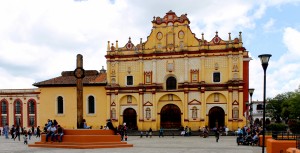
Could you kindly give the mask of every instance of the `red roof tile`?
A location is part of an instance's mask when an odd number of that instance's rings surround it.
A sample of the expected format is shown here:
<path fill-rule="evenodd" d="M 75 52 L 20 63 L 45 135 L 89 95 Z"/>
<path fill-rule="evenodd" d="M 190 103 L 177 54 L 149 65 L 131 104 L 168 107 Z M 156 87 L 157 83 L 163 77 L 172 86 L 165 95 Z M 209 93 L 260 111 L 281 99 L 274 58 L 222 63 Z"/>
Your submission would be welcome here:
<path fill-rule="evenodd" d="M 76 79 L 74 75 L 73 76 L 73 71 L 64 71 L 63 73 L 62 71 L 62 76 L 57 77 L 47 80 L 35 83 L 33 85 L 37 87 L 59 86 L 76 86 Z M 99 73 L 98 71 L 94 70 L 89 70 L 85 71 L 85 76 L 83 79 L 83 85 L 99 85 L 101 86 L 106 85 L 107 81 L 106 78 L 106 73 Z"/>

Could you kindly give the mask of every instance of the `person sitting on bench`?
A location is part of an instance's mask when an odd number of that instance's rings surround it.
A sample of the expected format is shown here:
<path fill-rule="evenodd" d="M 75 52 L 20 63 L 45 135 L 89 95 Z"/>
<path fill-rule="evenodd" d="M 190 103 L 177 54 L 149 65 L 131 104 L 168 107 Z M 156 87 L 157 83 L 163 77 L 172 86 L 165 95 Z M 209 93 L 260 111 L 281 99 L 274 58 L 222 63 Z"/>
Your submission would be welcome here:
<path fill-rule="evenodd" d="M 63 128 L 59 125 L 58 124 L 56 136 L 56 140 L 59 140 L 57 141 L 62 142 L 62 138 L 64 134 L 63 132 Z"/>
<path fill-rule="evenodd" d="M 91 129 L 91 126 L 87 126 L 86 120 L 84 118 L 83 120 L 83 128 L 86 129 Z"/>
<path fill-rule="evenodd" d="M 51 136 L 51 140 L 53 143 L 53 139 L 55 136 L 55 134 L 57 130 L 55 126 L 54 125 L 53 123 L 49 128 L 48 126 L 46 138 L 46 142 L 48 142 L 48 137 Z"/>

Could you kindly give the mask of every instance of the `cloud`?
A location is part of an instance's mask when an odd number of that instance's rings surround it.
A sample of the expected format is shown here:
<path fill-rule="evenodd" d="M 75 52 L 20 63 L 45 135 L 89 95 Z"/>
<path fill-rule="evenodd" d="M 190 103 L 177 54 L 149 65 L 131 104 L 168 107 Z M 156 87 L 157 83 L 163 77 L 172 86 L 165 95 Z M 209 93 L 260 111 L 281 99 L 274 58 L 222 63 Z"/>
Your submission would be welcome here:
<path fill-rule="evenodd" d="M 290 27 L 286 27 L 283 34 L 283 43 L 287 49 L 281 57 L 271 57 L 268 68 L 266 73 L 267 79 L 267 97 L 274 97 L 278 94 L 298 89 L 300 82 L 300 63 L 299 59 L 300 51 L 298 47 L 298 40 L 300 40 L 300 32 L 295 29 Z M 250 61 L 250 86 L 258 90 L 254 96 L 258 100 L 263 98 L 263 71 L 260 60 L 256 57 L 251 57 L 255 60 Z"/>
<path fill-rule="evenodd" d="M 288 49 L 288 53 L 289 53 L 293 56 L 299 56 L 295 58 L 297 58 L 297 60 L 299 60 L 298 57 L 300 56 L 300 52 L 299 43 L 298 43 L 300 39 L 300 31 L 297 31 L 296 29 L 289 27 L 288 27 L 284 29 L 283 41 L 285 45 Z"/>
<path fill-rule="evenodd" d="M 0 73 L 1 71 L 0 80 L 1 80 L 0 89 L 12 89 L 29 88 L 33 88 L 32 85 L 33 81 L 34 83 L 34 78 L 19 76 L 11 75 L 10 72 L 6 71 L 6 68 L 0 67 Z"/>
<path fill-rule="evenodd" d="M 100 1 L 96 0 L 68 1 L 53 0 L 51 1 L 33 1 L 12 0 L 0 2 L 0 17 L 1 21 L 0 28 L 0 49 L 1 65 L 0 88 L 30 88 L 34 82 L 46 80 L 60 75 L 61 72 L 67 70 L 74 70 L 76 65 L 76 55 L 80 53 L 83 57 L 85 69 L 99 69 L 107 64 L 105 59 L 107 40 L 114 44 L 117 39 L 119 42 L 119 46 L 124 46 L 130 36 L 134 44 L 138 43 L 141 37 L 144 42 L 151 31 L 153 15 L 163 17 L 168 10 L 173 10 L 178 16 L 187 13 L 191 23 L 191 28 L 198 38 L 201 38 L 201 32 L 205 33 L 205 39 L 210 40 L 214 37 L 215 31 L 219 31 L 219 36 L 223 39 L 228 39 L 228 32 L 232 32 L 232 37 L 237 37 L 239 31 L 243 31 L 256 28 L 256 20 L 262 18 L 269 7 L 276 7 L 287 3 L 284 1 L 258 1 L 260 2 L 234 0 L 224 1 L 212 0 L 192 1 L 194 0 L 168 2 L 156 0 L 150 1 L 130 0 L 112 0 Z M 299 51 L 297 48 L 297 39 L 299 40 L 299 33 L 296 29 L 290 28 L 285 28 L 283 40 L 287 48 L 286 53 L 282 58 L 278 58 L 272 57 L 268 70 L 268 97 L 287 90 L 299 85 L 298 72 L 295 68 L 299 68 L 297 62 L 289 63 L 291 58 L 296 61 L 299 56 Z M 263 75 L 260 61 L 255 57 L 251 57 L 254 59 L 250 62 L 250 86 L 256 89 L 254 96 L 261 100 Z M 264 27 L 271 28 L 275 21 L 270 19 Z M 296 1 L 288 1 L 292 4 Z"/>
<path fill-rule="evenodd" d="M 274 26 L 275 20 L 272 18 L 268 20 L 263 26 L 264 31 L 271 31 L 273 26 Z"/>

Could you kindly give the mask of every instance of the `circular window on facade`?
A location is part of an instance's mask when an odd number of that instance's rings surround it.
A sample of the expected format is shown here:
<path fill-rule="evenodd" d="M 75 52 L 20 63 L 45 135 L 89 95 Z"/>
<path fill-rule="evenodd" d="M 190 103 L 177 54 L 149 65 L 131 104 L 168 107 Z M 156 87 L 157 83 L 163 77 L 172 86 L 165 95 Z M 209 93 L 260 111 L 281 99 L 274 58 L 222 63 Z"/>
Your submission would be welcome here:
<path fill-rule="evenodd" d="M 160 32 L 158 32 L 157 35 L 157 39 L 160 40 L 163 38 L 163 34 Z"/>
<path fill-rule="evenodd" d="M 182 39 L 184 38 L 184 32 L 183 31 L 179 31 L 178 36 L 181 40 Z"/>
<path fill-rule="evenodd" d="M 127 49 L 131 49 L 133 46 L 133 44 L 131 43 L 127 43 L 126 47 Z"/>

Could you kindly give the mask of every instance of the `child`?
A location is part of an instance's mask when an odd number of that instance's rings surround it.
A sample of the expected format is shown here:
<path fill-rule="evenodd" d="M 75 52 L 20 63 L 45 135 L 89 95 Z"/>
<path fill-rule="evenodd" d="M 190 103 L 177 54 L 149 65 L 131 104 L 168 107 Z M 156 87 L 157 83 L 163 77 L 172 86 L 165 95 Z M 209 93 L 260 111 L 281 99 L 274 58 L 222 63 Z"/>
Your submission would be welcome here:
<path fill-rule="evenodd" d="M 28 144 L 28 140 L 27 135 L 26 133 L 23 138 L 24 138 L 24 144 Z"/>

